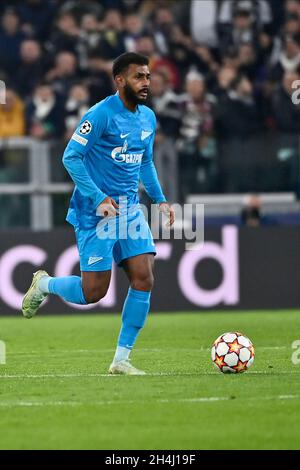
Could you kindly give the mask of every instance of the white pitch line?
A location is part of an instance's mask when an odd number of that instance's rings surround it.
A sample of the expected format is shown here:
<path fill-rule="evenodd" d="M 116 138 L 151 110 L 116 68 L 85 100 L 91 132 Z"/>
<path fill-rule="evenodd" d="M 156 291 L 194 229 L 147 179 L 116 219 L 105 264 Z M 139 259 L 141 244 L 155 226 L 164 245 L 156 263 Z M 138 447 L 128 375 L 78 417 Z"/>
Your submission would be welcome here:
<path fill-rule="evenodd" d="M 99 406 L 116 405 L 141 404 L 145 404 L 145 401 L 139 400 L 104 400 L 100 401 L 89 402 L 71 401 L 61 401 L 39 402 L 24 401 L 14 402 L 0 402 L 0 408 L 13 407 L 35 407 L 58 406 Z M 230 397 L 198 397 L 200 398 L 182 399 L 162 399 L 154 400 L 155 403 L 159 403 L 166 404 L 182 402 L 198 402 L 200 403 L 221 401 L 230 399 Z"/>
<path fill-rule="evenodd" d="M 145 404 L 145 401 L 140 400 L 125 400 L 121 401 L 113 400 L 104 400 L 100 401 L 89 402 L 77 401 L 52 401 L 46 402 L 30 401 L 0 402 L 0 408 L 29 407 L 61 407 L 65 406 L 69 407 L 92 406 L 124 405 L 128 405 L 132 404 L 137 405 L 141 405 Z M 153 400 L 152 403 L 161 404 L 190 403 L 210 403 L 222 401 L 231 401 L 235 400 L 242 401 L 257 401 L 256 397 L 240 397 L 233 398 L 229 396 L 223 397 L 200 397 L 177 399 L 163 399 Z M 272 396 L 260 397 L 260 400 L 285 400 L 300 399 L 299 395 L 279 395 L 277 396 Z"/>
<path fill-rule="evenodd" d="M 65 374 L 61 373 L 53 374 L 32 374 L 0 374 L 0 380 L 9 379 L 46 379 L 75 378 L 119 377 L 124 378 L 124 376 L 120 375 L 115 375 L 104 373 L 73 373 Z M 221 377 L 222 374 L 212 370 L 213 371 L 201 372 L 190 372 L 185 373 L 181 372 L 167 372 L 147 373 L 143 378 L 152 377 L 199 377 L 211 375 L 217 377 Z M 247 375 L 265 375 L 269 376 L 286 375 L 295 375 L 300 377 L 299 371 L 281 371 L 277 372 L 274 369 L 272 372 L 266 371 L 257 371 L 247 371 Z M 227 377 L 238 377 L 238 374 L 228 374 Z"/>
<path fill-rule="evenodd" d="M 25 355 L 28 356 L 42 356 L 53 357 L 57 356 L 61 354 L 71 354 L 94 353 L 108 353 L 115 352 L 115 349 L 79 349 L 77 350 L 59 350 L 53 351 L 29 351 L 7 352 L 11 356 Z M 210 351 L 211 347 L 208 348 L 201 347 L 197 348 L 139 348 L 136 352 L 157 352 L 161 353 L 186 351 L 196 352 Z M 262 350 L 276 350 L 291 349 L 287 346 L 263 346 L 261 347 L 257 347 L 257 349 Z"/>
<path fill-rule="evenodd" d="M 220 401 L 231 400 L 231 398 L 229 397 L 197 397 L 193 398 L 189 398 L 177 399 L 175 400 L 176 402 L 187 403 L 192 403 L 211 402 Z M 174 401 L 174 400 L 164 399 L 158 400 L 159 403 L 170 403 Z"/>
<path fill-rule="evenodd" d="M 294 399 L 299 398 L 299 395 L 280 395 L 279 394 L 278 399 L 282 400 L 289 399 Z"/>
<path fill-rule="evenodd" d="M 59 374 L 10 374 L 0 375 L 0 380 L 3 379 L 30 379 L 57 378 L 78 378 L 99 377 L 111 377 L 114 375 L 108 374 L 95 374 L 97 373 L 91 374 L 80 374 L 76 373 L 72 374 L 61 374 L 57 373 Z"/>
<path fill-rule="evenodd" d="M 92 373 L 90 374 L 10 374 L 0 375 L 0 380 L 7 379 L 40 379 L 47 378 L 51 379 L 70 378 L 76 378 L 111 377 L 125 377 L 121 375 L 107 374 L 100 374 Z M 199 374 L 195 373 L 149 373 L 145 376 L 160 377 L 164 377 L 164 376 L 168 377 L 189 376 L 195 376 Z M 209 372 L 204 375 L 216 374 L 213 372 Z"/>

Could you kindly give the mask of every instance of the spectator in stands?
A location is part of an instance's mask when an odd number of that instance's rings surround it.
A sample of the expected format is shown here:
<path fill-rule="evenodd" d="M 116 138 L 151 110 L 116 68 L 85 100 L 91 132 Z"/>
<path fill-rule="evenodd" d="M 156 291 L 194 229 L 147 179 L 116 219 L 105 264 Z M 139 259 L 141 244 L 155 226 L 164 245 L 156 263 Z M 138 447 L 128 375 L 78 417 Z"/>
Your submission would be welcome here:
<path fill-rule="evenodd" d="M 178 179 L 177 170 L 178 165 L 177 160 L 177 153 L 175 145 L 179 130 L 181 121 L 180 96 L 174 93 L 170 88 L 167 77 L 162 72 L 153 72 L 151 80 L 151 98 L 149 104 L 156 113 L 157 121 L 157 129 L 155 155 L 156 166 L 165 189 L 164 189 L 169 200 L 176 201 L 178 197 L 177 188 L 177 183 Z"/>
<path fill-rule="evenodd" d="M 185 140 L 193 140 L 198 139 L 200 133 L 203 135 L 210 135 L 213 127 L 213 107 L 215 103 L 215 99 L 212 95 L 207 93 L 205 81 L 203 76 L 197 72 L 192 70 L 188 74 L 186 78 L 186 92 L 183 104 L 183 113 L 180 134 Z"/>
<path fill-rule="evenodd" d="M 156 46 L 155 42 L 152 36 L 147 34 L 143 35 L 137 39 L 136 46 L 136 51 L 141 54 L 146 55 L 148 58 L 149 56 L 150 64 L 151 69 L 154 62 L 161 57 L 158 52 Z"/>
<path fill-rule="evenodd" d="M 20 95 L 24 98 L 28 97 L 32 92 L 34 88 L 37 84 L 42 78 L 44 71 L 45 66 L 42 57 L 41 48 L 40 43 L 35 40 L 31 39 L 26 39 L 21 43 L 20 52 L 20 60 L 19 65 L 16 70 L 12 78 L 12 82 L 13 82 Z"/>
<path fill-rule="evenodd" d="M 217 97 L 221 97 L 222 95 L 226 96 L 234 79 L 237 77 L 238 72 L 236 67 L 226 66 L 222 66 L 218 71 L 217 76 L 217 80 L 214 89 L 214 93 Z"/>
<path fill-rule="evenodd" d="M 185 76 L 192 64 L 194 64 L 198 67 L 199 71 L 203 71 L 198 65 L 199 60 L 194 50 L 194 47 L 191 38 L 185 34 L 184 34 L 182 29 L 178 24 L 173 24 L 170 33 L 169 41 L 168 45 L 169 49 L 168 57 L 170 61 L 176 65 L 177 69 L 181 71 L 182 76 Z"/>
<path fill-rule="evenodd" d="M 60 14 L 71 13 L 76 20 L 79 25 L 82 18 L 85 14 L 90 14 L 94 15 L 98 18 L 102 18 L 103 15 L 106 10 L 111 7 L 113 0 L 109 0 L 110 5 L 104 5 L 104 0 L 99 1 L 91 0 L 77 0 L 75 1 L 71 0 L 60 2 L 61 4 L 58 9 Z"/>
<path fill-rule="evenodd" d="M 137 40 L 137 52 L 146 56 L 151 60 L 149 65 L 152 72 L 160 71 L 166 75 L 172 89 L 176 89 L 180 88 L 181 81 L 179 71 L 174 63 L 168 58 L 163 57 L 158 53 L 155 42 L 152 36 L 148 35 L 144 35 Z"/>
<path fill-rule="evenodd" d="M 285 4 L 285 8 L 287 16 L 294 15 L 298 17 L 300 20 L 300 1 L 298 0 L 286 0 Z"/>
<path fill-rule="evenodd" d="M 74 83 L 78 80 L 77 69 L 77 61 L 76 57 L 73 53 L 66 51 L 62 51 L 57 54 L 55 58 L 55 64 L 53 68 L 46 74 L 46 80 L 51 81 L 54 91 L 64 97 L 65 97 L 70 87 Z"/>
<path fill-rule="evenodd" d="M 261 28 L 265 25 L 269 25 L 272 20 L 272 9 L 269 0 L 225 0 L 221 3 L 219 15 L 219 20 L 220 26 L 229 26 L 234 20 L 235 15 L 239 15 L 239 12 L 243 12 L 248 13 L 251 17 L 252 22 L 256 27 Z"/>
<path fill-rule="evenodd" d="M 220 57 L 221 65 L 223 66 L 235 68 L 238 72 L 239 65 L 239 61 L 238 50 L 235 48 L 230 48 L 229 50 L 224 52 Z"/>
<path fill-rule="evenodd" d="M 9 74 L 13 74 L 18 66 L 20 55 L 20 46 L 22 42 L 27 36 L 24 32 L 21 31 L 19 16 L 17 14 L 14 9 L 8 8 L 4 13 L 1 20 L 0 39 L 0 68 L 5 71 Z"/>
<path fill-rule="evenodd" d="M 193 48 L 194 56 L 191 60 L 192 64 L 196 66 L 196 67 L 200 73 L 205 75 L 207 84 L 209 88 L 215 77 L 215 76 L 219 68 L 219 65 L 211 49 L 205 46 L 198 45 Z"/>
<path fill-rule="evenodd" d="M 154 156 L 156 168 L 158 172 L 162 186 L 163 186 L 166 197 L 169 201 L 177 202 L 179 193 L 178 189 L 178 173 L 177 150 L 175 144 L 175 140 L 166 135 L 159 122 L 158 122 L 155 140 L 155 147 Z"/>
<path fill-rule="evenodd" d="M 6 103 L 0 105 L 0 138 L 19 137 L 25 135 L 25 124 L 24 103 L 14 90 L 9 87 L 6 91 Z"/>
<path fill-rule="evenodd" d="M 169 42 L 172 30 L 173 25 L 175 21 L 174 16 L 171 9 L 166 5 L 165 6 L 161 6 L 156 9 L 154 16 L 153 26 L 152 24 L 154 38 L 158 52 L 163 56 L 166 56 L 169 52 Z"/>
<path fill-rule="evenodd" d="M 259 133 L 262 127 L 261 118 L 253 91 L 253 86 L 249 79 L 244 75 L 238 74 L 231 84 L 227 93 L 221 97 L 216 107 L 215 118 L 220 154 L 222 157 L 220 163 L 220 178 L 225 192 L 242 192 L 247 191 L 251 188 L 255 188 L 258 182 L 257 171 L 258 160 L 260 155 L 258 148 L 260 143 L 259 138 Z"/>
<path fill-rule="evenodd" d="M 278 160 L 273 177 L 277 176 L 277 186 L 279 190 L 289 190 L 299 193 L 299 148 L 300 126 L 300 118 L 299 89 L 295 100 L 292 95 L 297 91 L 292 85 L 300 83 L 300 75 L 299 71 L 285 72 L 283 77 L 281 86 L 276 91 L 273 98 L 273 111 L 276 123 L 279 129 L 277 158 Z"/>
<path fill-rule="evenodd" d="M 180 171 L 184 176 L 184 183 L 182 187 L 181 199 L 184 200 L 186 195 L 190 192 L 196 191 L 200 184 L 204 190 L 209 187 L 208 175 L 212 169 L 213 158 L 215 154 L 214 128 L 213 113 L 215 102 L 215 98 L 207 92 L 205 80 L 203 76 L 197 72 L 192 70 L 188 74 L 186 78 L 186 92 L 183 103 L 183 111 L 179 138 L 177 144 L 179 152 L 179 165 Z"/>
<path fill-rule="evenodd" d="M 221 97 L 216 109 L 216 114 L 218 133 L 219 137 L 223 139 L 242 139 L 246 137 L 249 137 L 260 128 L 260 123 L 259 114 L 254 97 L 252 84 L 248 78 L 245 75 L 239 74 L 231 83 L 227 93 Z"/>
<path fill-rule="evenodd" d="M 27 131 L 30 136 L 42 140 L 56 137 L 57 138 L 62 136 L 64 132 L 64 112 L 61 100 L 56 96 L 52 86 L 46 83 L 40 83 L 35 89 L 32 98 L 27 105 L 26 109 Z"/>
<path fill-rule="evenodd" d="M 115 86 L 112 80 L 112 76 L 111 72 L 112 68 L 112 61 L 105 58 L 98 49 L 93 49 L 95 50 L 90 51 L 88 59 L 88 65 L 85 82 L 89 88 L 90 102 L 91 106 L 97 102 L 102 100 L 115 91 Z"/>
<path fill-rule="evenodd" d="M 274 95 L 273 100 L 273 105 L 274 115 L 278 126 L 281 131 L 287 133 L 300 135 L 300 105 L 292 101 L 292 96 L 295 91 L 295 88 L 293 88 L 293 83 L 300 80 L 300 75 L 298 71 L 289 71 L 284 74 L 281 85 L 277 90 Z"/>
<path fill-rule="evenodd" d="M 90 100 L 88 88 L 84 84 L 78 83 L 71 87 L 65 105 L 65 120 L 64 124 L 65 130 L 65 140 L 68 141 L 71 137 L 78 123 L 84 114 L 86 113 L 90 106 L 89 103 Z"/>
<path fill-rule="evenodd" d="M 76 55 L 77 53 L 78 42 L 80 35 L 80 29 L 74 16 L 71 11 L 67 11 L 59 14 L 55 24 L 54 29 L 47 43 L 47 50 L 54 56 L 61 51 L 67 51 L 71 52 Z"/>
<path fill-rule="evenodd" d="M 87 13 L 82 16 L 80 24 L 81 33 L 77 48 L 79 60 L 79 65 L 81 69 L 85 70 L 88 66 L 88 60 L 89 54 L 91 50 L 100 49 L 100 44 L 102 35 L 101 28 L 102 27 L 96 15 L 91 13 Z"/>
<path fill-rule="evenodd" d="M 279 53 L 278 61 L 272 69 L 270 74 L 272 81 L 280 81 L 286 71 L 293 71 L 297 70 L 300 65 L 300 35 L 293 35 L 287 34 L 284 38 L 282 46 L 282 49 Z"/>
<path fill-rule="evenodd" d="M 137 41 L 145 32 L 145 28 L 143 20 L 140 15 L 135 13 L 131 13 L 125 16 L 124 42 L 125 46 L 127 52 L 136 52 L 137 46 Z"/>
<path fill-rule="evenodd" d="M 241 3 L 240 6 L 238 4 L 235 10 L 234 8 L 232 23 L 226 32 L 223 33 L 220 44 L 224 51 L 230 47 L 238 48 L 242 43 L 253 43 L 257 48 L 258 39 L 258 35 L 255 26 L 251 3 Z"/>
<path fill-rule="evenodd" d="M 121 53 L 132 50 L 149 56 L 152 75 L 152 95 L 150 103 L 156 113 L 161 128 L 158 140 L 164 149 L 163 154 L 168 155 L 167 149 L 177 140 L 182 168 L 180 175 L 189 178 L 191 183 L 179 182 L 187 190 L 207 190 L 214 185 L 214 176 L 209 170 L 215 160 L 208 157 L 214 154 L 215 130 L 220 146 L 221 181 L 229 180 L 222 189 L 219 183 L 213 190 L 250 190 L 238 173 L 241 169 L 253 186 L 257 186 L 257 176 L 248 172 L 248 163 L 257 166 L 263 154 L 280 155 L 280 162 L 289 155 L 295 155 L 296 141 L 299 135 L 299 106 L 291 102 L 291 82 L 298 78 L 300 63 L 300 0 L 186 0 L 182 1 L 174 0 L 81 0 L 60 2 L 56 0 L 25 0 L 21 2 L 10 2 L 6 0 L 1 13 L 0 40 L 0 78 L 12 86 L 27 104 L 27 112 L 38 119 L 29 120 L 29 134 L 43 139 L 70 135 L 74 120 L 80 117 L 87 104 L 92 105 L 116 91 L 111 76 L 112 60 Z M 265 130 L 264 123 L 269 131 L 279 135 L 279 152 L 257 152 L 257 137 Z M 58 126 L 50 119 L 50 125 L 39 125 L 48 112 L 52 115 L 61 108 L 61 116 L 57 117 Z M 237 186 L 233 181 L 234 177 L 242 183 Z M 23 103 L 16 96 L 15 103 Z M 265 183 L 270 180 L 271 171 Z"/>
<path fill-rule="evenodd" d="M 23 0 L 17 7 L 20 18 L 22 25 L 22 30 L 32 37 L 42 41 L 47 40 L 50 32 L 53 19 L 55 12 L 55 4 L 48 0 Z"/>
<path fill-rule="evenodd" d="M 285 35 L 299 35 L 300 33 L 300 19 L 299 17 L 295 15 L 291 15 L 284 24 L 283 31 Z"/>
<path fill-rule="evenodd" d="M 258 64 L 258 60 L 256 50 L 253 45 L 254 44 L 248 43 L 243 43 L 239 45 L 238 52 L 239 67 L 239 71 L 245 75 L 254 83 L 258 77 L 259 68 Z"/>
<path fill-rule="evenodd" d="M 180 107 L 181 97 L 171 89 L 167 78 L 164 73 L 158 72 L 153 72 L 151 79 L 151 96 L 150 105 L 153 109 L 159 122 L 164 134 L 173 138 L 177 138 L 180 127 L 181 121 L 181 111 Z"/>
<path fill-rule="evenodd" d="M 123 32 L 123 19 L 121 14 L 119 10 L 113 8 L 106 11 L 103 23 L 103 34 L 102 39 L 100 45 L 102 53 L 108 58 L 113 59 L 125 52 L 125 46 Z"/>

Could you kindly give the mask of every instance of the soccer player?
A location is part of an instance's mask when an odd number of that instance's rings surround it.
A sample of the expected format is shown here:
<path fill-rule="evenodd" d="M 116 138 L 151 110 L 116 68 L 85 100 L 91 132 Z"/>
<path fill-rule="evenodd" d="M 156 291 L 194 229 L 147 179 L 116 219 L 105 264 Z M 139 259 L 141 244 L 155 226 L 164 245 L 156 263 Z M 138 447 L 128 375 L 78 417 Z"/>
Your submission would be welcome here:
<path fill-rule="evenodd" d="M 174 222 L 174 210 L 166 200 L 158 180 L 153 160 L 153 145 L 155 136 L 156 120 L 153 111 L 144 105 L 148 96 L 150 81 L 149 61 L 147 57 L 134 53 L 124 53 L 113 62 L 113 75 L 118 91 L 92 107 L 82 119 L 69 142 L 63 156 L 63 163 L 75 184 L 66 220 L 74 226 L 80 260 L 81 277 L 73 276 L 58 278 L 50 277 L 46 271 L 40 270 L 34 273 L 32 283 L 23 300 L 22 309 L 25 318 L 32 318 L 37 312 L 41 304 L 48 294 L 58 295 L 67 301 L 79 304 L 95 303 L 105 296 L 109 286 L 111 275 L 112 259 L 126 271 L 130 285 L 122 313 L 122 323 L 114 358 L 109 368 L 110 374 L 141 375 L 146 374 L 129 363 L 129 357 L 138 335 L 145 323 L 149 310 L 153 278 L 154 256 L 156 252 L 151 232 L 140 208 L 138 198 L 138 186 L 140 178 L 151 200 L 158 205 L 159 210 L 167 215 L 170 227 Z M 116 230 L 111 229 L 114 221 Z"/>

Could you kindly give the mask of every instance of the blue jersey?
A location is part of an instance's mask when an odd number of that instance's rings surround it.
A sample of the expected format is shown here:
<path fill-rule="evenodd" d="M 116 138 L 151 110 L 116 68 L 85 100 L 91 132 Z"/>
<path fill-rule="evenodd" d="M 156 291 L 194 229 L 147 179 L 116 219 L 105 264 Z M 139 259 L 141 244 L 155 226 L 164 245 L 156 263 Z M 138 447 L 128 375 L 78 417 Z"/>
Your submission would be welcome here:
<path fill-rule="evenodd" d="M 74 133 L 65 150 L 63 158 L 64 165 L 75 183 L 75 188 L 71 200 L 67 218 L 70 223 L 81 228 L 89 228 L 95 226 L 99 220 L 95 210 L 108 195 L 119 202 L 120 198 L 126 196 L 129 207 L 137 204 L 139 180 L 142 181 L 149 196 L 156 204 L 165 201 L 157 176 L 153 161 L 153 147 L 156 125 L 155 115 L 151 109 L 143 105 L 138 105 L 136 111 L 132 112 L 125 107 L 117 92 L 95 105 L 85 114 Z"/>

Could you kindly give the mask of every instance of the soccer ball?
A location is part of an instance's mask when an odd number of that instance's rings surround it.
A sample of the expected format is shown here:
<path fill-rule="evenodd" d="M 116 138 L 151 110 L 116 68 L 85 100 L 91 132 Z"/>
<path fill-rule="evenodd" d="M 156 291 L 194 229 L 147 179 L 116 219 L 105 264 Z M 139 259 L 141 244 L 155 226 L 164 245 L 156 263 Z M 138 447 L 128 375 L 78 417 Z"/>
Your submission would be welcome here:
<path fill-rule="evenodd" d="M 211 352 L 211 358 L 216 368 L 223 373 L 239 373 L 247 371 L 250 368 L 254 361 L 255 353 L 253 345 L 249 338 L 238 332 L 228 332 L 230 333 L 225 333 L 217 338 L 213 344 Z"/>

